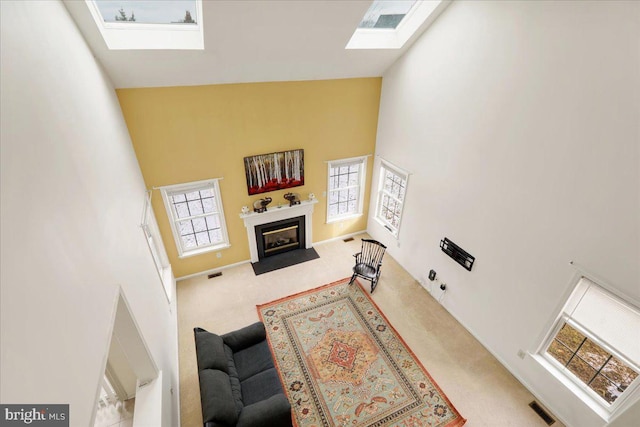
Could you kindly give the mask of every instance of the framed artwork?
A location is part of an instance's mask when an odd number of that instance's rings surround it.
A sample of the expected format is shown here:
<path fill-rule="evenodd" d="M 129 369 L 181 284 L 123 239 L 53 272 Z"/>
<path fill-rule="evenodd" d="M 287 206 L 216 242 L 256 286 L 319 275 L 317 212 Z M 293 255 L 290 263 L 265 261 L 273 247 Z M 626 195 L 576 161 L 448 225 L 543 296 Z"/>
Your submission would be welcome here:
<path fill-rule="evenodd" d="M 304 185 L 304 149 L 293 150 L 253 156 L 245 157 L 244 161 L 248 192 L 249 195 L 259 194 Z"/>

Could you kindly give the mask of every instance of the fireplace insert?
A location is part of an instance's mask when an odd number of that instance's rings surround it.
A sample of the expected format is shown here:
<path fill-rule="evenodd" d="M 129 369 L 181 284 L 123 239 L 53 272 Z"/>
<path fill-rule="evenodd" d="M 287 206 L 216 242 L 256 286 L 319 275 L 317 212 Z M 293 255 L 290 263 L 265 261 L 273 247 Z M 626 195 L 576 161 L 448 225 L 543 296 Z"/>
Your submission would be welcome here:
<path fill-rule="evenodd" d="M 255 226 L 258 255 L 260 259 L 300 248 L 305 248 L 305 217 L 301 216 Z"/>

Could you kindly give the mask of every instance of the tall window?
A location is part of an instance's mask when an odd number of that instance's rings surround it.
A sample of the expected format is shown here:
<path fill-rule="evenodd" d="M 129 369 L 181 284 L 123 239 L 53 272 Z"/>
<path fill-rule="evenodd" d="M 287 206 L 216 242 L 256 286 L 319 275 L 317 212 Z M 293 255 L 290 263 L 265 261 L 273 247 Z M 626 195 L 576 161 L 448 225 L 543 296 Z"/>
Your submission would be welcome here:
<path fill-rule="evenodd" d="M 601 407 L 611 414 L 628 396 L 639 388 L 640 341 L 637 336 L 640 329 L 640 310 L 610 293 L 589 279 L 582 277 L 559 316 L 552 331 L 541 347 L 540 355 L 549 362 L 554 371 L 568 379 Z"/>
<path fill-rule="evenodd" d="M 408 178 L 408 174 L 382 160 L 381 166 L 378 190 L 378 195 L 375 219 L 379 222 L 396 237 L 398 236 L 401 218 L 403 210 Z"/>
<path fill-rule="evenodd" d="M 195 255 L 224 248 L 229 246 L 228 238 L 219 188 L 218 179 L 175 185 L 161 188 L 165 205 L 171 223 L 172 229 L 180 257 Z"/>
<path fill-rule="evenodd" d="M 328 193 L 327 216 L 327 222 L 331 222 L 356 216 L 361 215 L 363 211 L 364 187 L 366 175 L 366 157 L 358 157 L 354 158 L 332 161 L 328 163 Z"/>
<path fill-rule="evenodd" d="M 146 194 L 145 200 L 141 225 L 154 262 L 168 301 L 172 300 L 173 278 L 171 267 L 160 234 L 156 219 L 151 204 L 151 191 Z"/>

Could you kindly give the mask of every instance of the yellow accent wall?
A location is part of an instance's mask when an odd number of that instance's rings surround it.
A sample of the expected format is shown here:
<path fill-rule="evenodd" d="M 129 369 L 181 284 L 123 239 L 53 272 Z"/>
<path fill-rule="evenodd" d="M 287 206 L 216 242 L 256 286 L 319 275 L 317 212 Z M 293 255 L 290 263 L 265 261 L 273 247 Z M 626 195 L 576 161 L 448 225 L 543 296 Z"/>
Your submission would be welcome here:
<path fill-rule="evenodd" d="M 326 225 L 326 211 L 327 161 L 365 155 L 374 154 L 381 86 L 381 78 L 291 82 L 281 82 L 154 88 L 118 89 L 117 93 L 144 179 L 148 188 L 221 177 L 220 188 L 231 247 L 217 252 L 179 258 L 162 198 L 158 190 L 154 190 L 152 202 L 166 249 L 176 277 L 182 277 L 250 259 L 246 230 L 239 216 L 242 205 L 252 206 L 253 201 L 265 196 L 273 197 L 272 206 L 286 202 L 282 195 L 288 191 L 298 192 L 303 199 L 312 191 L 320 201 L 315 206 L 313 218 L 313 241 L 317 242 L 366 229 L 373 158 L 368 158 L 364 214 L 356 219 Z M 248 197 L 243 160 L 245 156 L 304 148 L 305 172 L 305 185 Z"/>

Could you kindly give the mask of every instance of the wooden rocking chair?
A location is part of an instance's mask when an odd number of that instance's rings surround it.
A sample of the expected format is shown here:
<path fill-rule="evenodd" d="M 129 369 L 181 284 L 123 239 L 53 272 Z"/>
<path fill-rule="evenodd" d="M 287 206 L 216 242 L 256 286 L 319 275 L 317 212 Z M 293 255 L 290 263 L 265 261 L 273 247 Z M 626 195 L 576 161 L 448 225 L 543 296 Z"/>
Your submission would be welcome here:
<path fill-rule="evenodd" d="M 357 277 L 361 277 L 371 282 L 371 294 L 375 290 L 380 274 L 380 270 L 382 263 L 382 259 L 386 250 L 386 246 L 376 240 L 368 239 L 362 239 L 361 251 L 353 255 L 356 259 L 353 269 L 353 274 L 349 283 L 350 286 Z"/>

